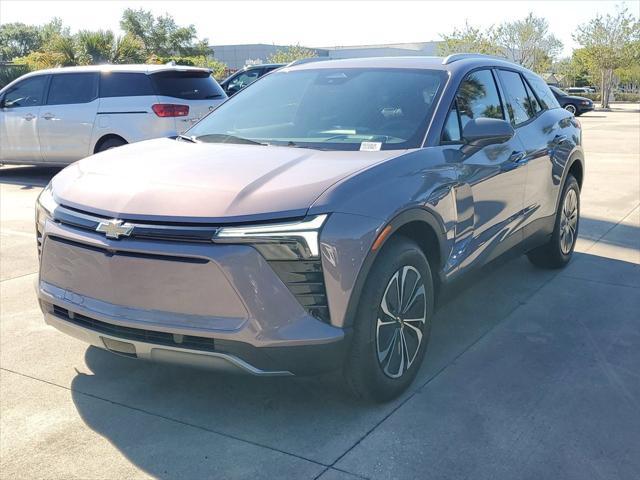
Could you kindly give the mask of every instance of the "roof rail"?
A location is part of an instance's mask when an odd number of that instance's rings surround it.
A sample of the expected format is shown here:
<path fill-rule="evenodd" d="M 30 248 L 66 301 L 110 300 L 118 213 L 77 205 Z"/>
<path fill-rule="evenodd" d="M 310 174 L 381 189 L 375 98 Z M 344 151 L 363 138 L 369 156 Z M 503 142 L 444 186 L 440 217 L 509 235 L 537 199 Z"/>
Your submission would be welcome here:
<path fill-rule="evenodd" d="M 309 57 L 307 58 L 306 58 L 295 60 L 286 65 L 286 67 L 289 67 L 304 64 L 319 61 L 331 60 L 330 59 L 329 57 Z"/>
<path fill-rule="evenodd" d="M 458 53 L 447 56 L 443 59 L 442 64 L 445 65 L 450 64 L 456 61 L 460 60 L 476 58 L 481 58 L 497 60 L 506 61 L 508 62 L 509 60 L 503 57 L 491 55 L 476 53 Z"/>

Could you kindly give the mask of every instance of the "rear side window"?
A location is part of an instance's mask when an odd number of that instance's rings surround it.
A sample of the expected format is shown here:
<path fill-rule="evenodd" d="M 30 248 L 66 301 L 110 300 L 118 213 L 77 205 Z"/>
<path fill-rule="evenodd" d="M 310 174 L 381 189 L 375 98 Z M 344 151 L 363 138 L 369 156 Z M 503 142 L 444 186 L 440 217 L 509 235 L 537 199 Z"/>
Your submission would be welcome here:
<path fill-rule="evenodd" d="M 546 109 L 561 108 L 557 100 L 548 86 L 541 77 L 531 74 L 526 77 L 530 84 L 532 88 L 536 94 L 542 108 Z"/>
<path fill-rule="evenodd" d="M 530 101 L 523 82 L 519 73 L 510 71 L 500 70 L 499 74 L 506 92 L 506 104 L 513 124 L 518 125 L 527 121 L 534 116 L 531 110 Z"/>
<path fill-rule="evenodd" d="M 90 102 L 97 98 L 97 81 L 98 75 L 95 73 L 72 73 L 70 74 L 56 74 L 52 76 L 47 102 L 48 105 L 77 104 Z"/>
<path fill-rule="evenodd" d="M 5 95 L 3 103 L 6 108 L 29 107 L 34 107 L 42 104 L 47 77 L 46 75 L 32 77 L 21 81 L 9 89 Z"/>
<path fill-rule="evenodd" d="M 158 95 L 166 96 L 190 100 L 202 100 L 207 99 L 220 98 L 225 96 L 224 92 L 208 72 L 200 71 L 166 71 L 150 75 L 156 91 Z"/>
<path fill-rule="evenodd" d="M 145 96 L 154 94 L 153 88 L 149 76 L 143 73 L 109 72 L 103 72 L 100 76 L 100 97 L 104 98 L 111 97 Z"/>
<path fill-rule="evenodd" d="M 478 118 L 491 118 L 504 119 L 504 115 L 500 99 L 493 75 L 490 70 L 481 70 L 470 73 L 462 82 L 457 93 L 456 102 L 460 117 L 461 128 L 464 129 L 464 127 L 470 120 Z"/>

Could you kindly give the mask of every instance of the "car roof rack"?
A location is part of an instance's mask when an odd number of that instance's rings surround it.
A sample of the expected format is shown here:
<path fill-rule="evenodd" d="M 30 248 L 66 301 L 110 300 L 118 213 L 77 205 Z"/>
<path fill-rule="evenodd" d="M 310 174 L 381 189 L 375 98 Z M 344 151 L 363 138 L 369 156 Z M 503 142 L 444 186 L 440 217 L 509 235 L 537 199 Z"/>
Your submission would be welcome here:
<path fill-rule="evenodd" d="M 328 57 L 310 57 L 306 58 L 295 60 L 287 64 L 286 67 L 296 66 L 298 65 L 315 62 L 320 61 L 330 60 L 330 58 Z"/>
<path fill-rule="evenodd" d="M 488 59 L 499 60 L 508 62 L 509 60 L 503 57 L 491 55 L 476 53 L 455 53 L 457 54 L 452 54 L 444 58 L 442 62 L 443 65 L 447 65 L 459 60 L 470 59 L 476 58 L 483 59 L 481 58 Z"/>

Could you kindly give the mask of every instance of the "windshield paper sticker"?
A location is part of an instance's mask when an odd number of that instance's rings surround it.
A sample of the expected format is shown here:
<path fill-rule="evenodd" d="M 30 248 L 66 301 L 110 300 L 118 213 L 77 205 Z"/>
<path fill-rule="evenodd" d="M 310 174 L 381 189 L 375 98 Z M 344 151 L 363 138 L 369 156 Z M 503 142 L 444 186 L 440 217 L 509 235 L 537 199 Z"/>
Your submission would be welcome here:
<path fill-rule="evenodd" d="M 381 149 L 382 143 L 380 142 L 361 142 L 360 151 L 380 151 Z"/>

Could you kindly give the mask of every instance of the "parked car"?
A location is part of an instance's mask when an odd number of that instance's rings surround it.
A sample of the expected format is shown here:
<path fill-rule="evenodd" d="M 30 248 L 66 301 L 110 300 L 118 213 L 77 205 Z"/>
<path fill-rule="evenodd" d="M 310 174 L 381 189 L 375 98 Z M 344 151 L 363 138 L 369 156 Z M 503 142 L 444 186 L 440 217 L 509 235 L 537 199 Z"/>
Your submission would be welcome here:
<path fill-rule="evenodd" d="M 255 81 L 262 76 L 272 71 L 285 66 L 287 64 L 263 64 L 261 65 L 253 65 L 244 67 L 223 80 L 220 84 L 227 94 L 229 96 L 231 96 Z"/>
<path fill-rule="evenodd" d="M 113 352 L 134 357 L 245 372 L 255 375 L 289 375 L 341 370 L 356 395 L 380 401 L 397 396 L 411 384 L 425 355 L 438 291 L 511 249 L 523 250 L 535 265 L 559 269 L 570 261 L 577 237 L 584 164 L 580 123 L 559 104 L 540 76 L 514 64 L 482 55 L 455 55 L 442 59 L 427 57 L 366 58 L 299 64 L 274 72 L 230 99 L 180 137 L 151 140 L 103 152 L 73 164 L 55 176 L 38 199 L 36 227 L 40 256 L 38 296 L 47 323 L 70 335 Z"/>
<path fill-rule="evenodd" d="M 128 143 L 159 137 L 174 136 L 185 131 L 199 119 L 228 97 L 211 76 L 209 69 L 163 65 L 104 65 L 99 66 L 58 68 L 30 73 L 19 78 L 0 91 L 0 163 L 64 165 L 101 151 Z"/>
<path fill-rule="evenodd" d="M 580 116 L 584 113 L 594 110 L 594 105 L 593 101 L 587 98 L 578 96 L 572 95 L 556 87 L 552 86 L 550 88 L 561 107 L 570 112 L 576 116 Z"/>

